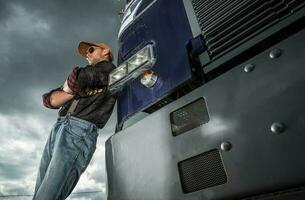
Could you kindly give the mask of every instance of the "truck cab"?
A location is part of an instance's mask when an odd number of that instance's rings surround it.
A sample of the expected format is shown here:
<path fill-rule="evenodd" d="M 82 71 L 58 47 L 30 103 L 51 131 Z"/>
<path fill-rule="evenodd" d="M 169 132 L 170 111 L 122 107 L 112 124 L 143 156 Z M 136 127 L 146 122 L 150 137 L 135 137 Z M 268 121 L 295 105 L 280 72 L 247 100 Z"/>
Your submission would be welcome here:
<path fill-rule="evenodd" d="M 265 199 L 305 199 L 305 159 L 303 159 L 305 136 L 305 68 L 305 2 L 296 0 L 271 0 L 267 1 L 233 0 L 228 1 L 218 0 L 131 0 L 126 4 L 118 37 L 119 46 L 118 59 L 118 66 L 109 76 L 109 90 L 118 93 L 116 132 L 106 142 L 107 198 L 130 200 L 141 199 L 166 200 Z"/>

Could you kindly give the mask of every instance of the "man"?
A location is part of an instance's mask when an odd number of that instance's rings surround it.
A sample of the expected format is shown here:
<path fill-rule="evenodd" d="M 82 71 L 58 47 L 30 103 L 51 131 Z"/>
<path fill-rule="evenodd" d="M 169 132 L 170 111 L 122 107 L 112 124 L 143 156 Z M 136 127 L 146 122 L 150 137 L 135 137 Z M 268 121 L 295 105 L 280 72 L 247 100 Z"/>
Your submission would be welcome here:
<path fill-rule="evenodd" d="M 61 108 L 59 111 L 59 117 L 53 127 L 43 152 L 38 173 L 33 199 L 38 200 L 60 200 L 65 199 L 69 196 L 76 185 L 81 175 L 87 167 L 95 150 L 98 133 L 97 128 L 103 128 L 111 115 L 116 99 L 115 95 L 111 95 L 107 90 L 108 79 L 108 75 L 115 67 L 112 63 L 112 56 L 110 48 L 106 45 L 102 43 L 91 43 L 83 41 L 79 43 L 78 50 L 80 54 L 86 58 L 89 64 L 83 68 L 75 67 L 69 75 L 62 87 L 53 90 L 43 95 L 43 104 L 47 107 L 53 109 Z"/>

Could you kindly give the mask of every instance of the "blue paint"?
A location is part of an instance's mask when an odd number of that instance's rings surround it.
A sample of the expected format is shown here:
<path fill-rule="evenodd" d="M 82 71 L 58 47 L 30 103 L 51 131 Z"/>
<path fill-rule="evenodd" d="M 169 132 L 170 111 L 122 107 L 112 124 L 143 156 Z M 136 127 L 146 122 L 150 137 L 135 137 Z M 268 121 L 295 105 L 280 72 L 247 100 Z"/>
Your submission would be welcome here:
<path fill-rule="evenodd" d="M 119 49 L 118 64 L 122 63 L 147 44 L 153 42 L 155 46 L 157 61 L 152 69 L 159 77 L 158 81 L 153 88 L 147 88 L 141 84 L 139 78 L 136 79 L 128 84 L 118 95 L 118 123 L 121 123 L 133 114 L 147 107 L 166 95 L 171 92 L 180 85 L 184 83 L 191 78 L 191 67 L 188 58 L 186 44 L 192 39 L 192 35 L 184 8 L 182 0 L 159 0 L 152 5 L 152 7 L 147 10 L 128 27 L 121 36 L 119 40 Z"/>

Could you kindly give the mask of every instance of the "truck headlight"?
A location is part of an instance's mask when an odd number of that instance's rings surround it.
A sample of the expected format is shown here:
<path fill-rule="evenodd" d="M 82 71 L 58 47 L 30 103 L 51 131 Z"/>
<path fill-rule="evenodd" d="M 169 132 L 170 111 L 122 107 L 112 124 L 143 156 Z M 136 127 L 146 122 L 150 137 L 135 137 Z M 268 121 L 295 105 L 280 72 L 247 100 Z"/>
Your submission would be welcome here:
<path fill-rule="evenodd" d="M 149 50 L 149 46 L 147 46 L 141 50 L 133 56 L 127 61 L 128 65 L 128 73 L 130 73 L 132 72 L 141 66 L 146 64 L 147 62 L 148 64 L 151 59 L 151 56 Z"/>
<path fill-rule="evenodd" d="M 124 63 L 122 64 L 111 72 L 109 75 L 109 85 L 111 85 L 117 82 L 127 76 L 128 72 L 127 71 L 127 67 L 126 63 Z"/>
<path fill-rule="evenodd" d="M 152 67 L 156 61 L 155 55 L 154 52 L 153 44 L 149 44 L 132 56 L 109 74 L 109 87 L 110 91 L 118 89 L 120 87 L 130 80 L 137 78 L 140 75 L 145 71 L 152 68 Z"/>

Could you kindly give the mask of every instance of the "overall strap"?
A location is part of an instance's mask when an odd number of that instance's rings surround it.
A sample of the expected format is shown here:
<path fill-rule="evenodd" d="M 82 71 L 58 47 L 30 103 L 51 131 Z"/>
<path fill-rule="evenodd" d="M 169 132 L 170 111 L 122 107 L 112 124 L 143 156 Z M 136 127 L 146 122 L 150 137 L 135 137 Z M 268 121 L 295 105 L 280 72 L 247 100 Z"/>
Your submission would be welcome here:
<path fill-rule="evenodd" d="M 72 114 L 74 112 L 77 105 L 79 101 L 79 99 L 75 100 L 73 100 L 73 101 L 69 108 L 67 112 L 67 114 Z"/>

